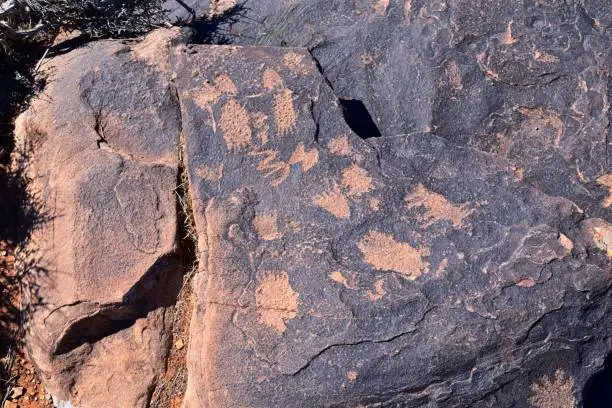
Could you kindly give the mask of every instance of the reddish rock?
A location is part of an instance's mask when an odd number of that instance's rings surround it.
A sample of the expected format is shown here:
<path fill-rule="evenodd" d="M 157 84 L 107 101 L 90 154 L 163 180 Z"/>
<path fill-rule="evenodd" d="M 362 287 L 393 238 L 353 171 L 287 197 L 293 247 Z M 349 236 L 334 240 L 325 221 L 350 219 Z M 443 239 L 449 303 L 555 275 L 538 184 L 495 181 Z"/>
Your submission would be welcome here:
<path fill-rule="evenodd" d="M 537 183 L 527 182 L 516 165 L 536 159 L 520 149 L 512 157 L 451 140 L 446 133 L 453 122 L 437 110 L 436 119 L 445 121 L 444 136 L 432 130 L 396 134 L 380 133 L 357 101 L 340 101 L 308 51 L 294 48 L 187 45 L 171 38 L 179 34 L 159 30 L 140 43 L 103 42 L 53 59 L 45 68 L 51 76 L 45 92 L 19 121 L 22 144 L 32 149 L 30 170 L 34 189 L 51 218 L 34 235 L 31 257 L 40 268 L 28 344 L 54 395 L 82 407 L 147 407 L 162 375 L 174 328 L 169 318 L 182 282 L 181 248 L 187 244 L 176 202 L 192 208 L 199 263 L 193 286 L 194 306 L 187 348 L 188 379 L 184 407 L 443 406 L 523 406 L 548 403 L 557 384 L 563 390 L 560 401 L 578 402 L 580 390 L 610 350 L 610 219 L 604 195 L 592 195 L 587 206 L 578 206 L 569 194 L 554 194 Z M 525 118 L 509 127 L 503 135 L 528 146 L 531 126 L 542 127 L 542 139 L 554 145 L 560 122 L 542 105 L 517 110 Z M 426 92 L 443 95 L 446 84 L 456 92 L 469 88 L 450 61 L 443 71 L 447 82 L 430 80 L 438 71 L 428 72 Z M 379 1 L 373 11 L 381 18 L 395 9 Z M 393 106 L 404 103 L 392 92 Z M 384 117 L 397 125 L 402 116 Z"/>
<path fill-rule="evenodd" d="M 63 56 L 54 58 L 44 65 L 48 85 L 18 122 L 18 141 L 29 156 L 28 174 L 32 179 L 31 189 L 46 219 L 35 232 L 29 248 L 32 268 L 27 269 L 33 313 L 29 325 L 28 348 L 45 381 L 57 400 L 70 400 L 79 407 L 146 406 L 155 378 L 163 370 L 167 336 L 164 307 L 171 305 L 172 291 L 177 291 L 177 206 L 174 191 L 177 179 L 180 124 L 175 95 L 163 66 L 151 65 L 151 48 L 161 57 L 167 40 L 156 33 L 143 42 L 130 47 L 117 42 L 100 42 Z"/>

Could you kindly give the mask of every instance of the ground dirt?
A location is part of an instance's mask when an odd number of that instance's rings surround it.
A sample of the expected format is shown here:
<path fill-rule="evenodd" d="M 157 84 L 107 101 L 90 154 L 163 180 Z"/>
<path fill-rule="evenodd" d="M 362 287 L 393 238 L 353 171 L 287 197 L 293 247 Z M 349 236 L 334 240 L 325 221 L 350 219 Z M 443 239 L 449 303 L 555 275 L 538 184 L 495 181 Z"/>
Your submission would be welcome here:
<path fill-rule="evenodd" d="M 0 364 L 1 368 L 0 375 L 0 390 L 3 403 L 2 408 L 43 408 L 52 407 L 49 394 L 46 393 L 44 385 L 37 374 L 35 369 L 27 357 L 22 342 L 23 328 L 20 322 L 21 299 L 19 295 L 20 291 L 17 273 L 15 266 L 15 247 L 5 241 L 0 241 L 0 290 L 2 300 L 0 306 Z"/>

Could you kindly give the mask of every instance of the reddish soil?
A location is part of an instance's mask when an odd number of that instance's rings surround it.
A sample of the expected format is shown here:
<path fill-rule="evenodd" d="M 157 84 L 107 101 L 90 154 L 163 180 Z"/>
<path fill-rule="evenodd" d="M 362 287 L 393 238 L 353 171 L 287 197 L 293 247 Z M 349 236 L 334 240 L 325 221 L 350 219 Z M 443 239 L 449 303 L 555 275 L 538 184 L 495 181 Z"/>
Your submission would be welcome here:
<path fill-rule="evenodd" d="M 2 408 L 48 408 L 52 407 L 50 396 L 46 394 L 45 389 L 33 366 L 27 359 L 23 346 L 23 328 L 20 322 L 21 303 L 19 293 L 19 279 L 15 267 L 15 252 L 13 247 L 4 241 L 0 241 L 0 290 L 1 294 L 0 307 L 0 403 L 4 400 Z"/>

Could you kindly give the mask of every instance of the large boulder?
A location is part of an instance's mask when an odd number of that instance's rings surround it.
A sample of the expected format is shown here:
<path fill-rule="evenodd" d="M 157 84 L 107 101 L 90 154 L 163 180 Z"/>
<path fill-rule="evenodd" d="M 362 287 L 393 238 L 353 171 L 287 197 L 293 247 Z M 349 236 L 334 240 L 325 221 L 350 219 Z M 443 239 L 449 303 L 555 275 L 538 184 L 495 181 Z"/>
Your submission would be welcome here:
<path fill-rule="evenodd" d="M 153 35 L 145 42 L 131 48 L 118 42 L 102 41 L 45 63 L 47 86 L 17 123 L 20 150 L 28 152 L 28 175 L 32 179 L 31 190 L 46 219 L 35 232 L 29 247 L 31 264 L 27 272 L 33 313 L 29 322 L 28 348 L 46 383 L 58 400 L 72 400 L 76 406 L 146 406 L 156 377 L 163 374 L 168 333 L 165 308 L 171 305 L 181 283 L 175 190 L 177 183 L 180 122 L 177 99 L 163 66 L 152 61 L 163 54 L 169 35 Z M 117 398 L 116 404 L 107 402 L 111 394 Z"/>
<path fill-rule="evenodd" d="M 546 49 L 528 47 L 536 31 L 517 32 L 527 19 L 501 23 L 505 7 L 478 10 L 468 3 L 403 3 L 305 2 L 298 4 L 262 2 L 245 13 L 267 12 L 266 27 L 278 27 L 287 47 L 189 45 L 177 31 L 158 31 L 137 42 L 103 41 L 47 61 L 48 87 L 17 123 L 22 147 L 30 149 L 29 174 L 48 219 L 33 236 L 30 259 L 38 266 L 28 340 L 32 356 L 54 396 L 80 407 L 160 406 L 155 391 L 177 361 L 168 359 L 177 322 L 173 315 L 188 262 L 189 235 L 197 237 L 197 264 L 188 348 L 184 407 L 443 406 L 568 408 L 581 402 L 581 390 L 612 348 L 610 314 L 612 235 L 606 141 L 608 99 L 592 102 L 608 92 L 598 25 L 581 26 L 588 13 L 577 6 L 566 9 L 582 33 L 583 45 L 573 54 L 574 66 Z M 513 63 L 558 63 L 565 71 L 557 78 L 524 73 L 510 79 Z M 328 33 L 310 52 L 302 47 L 319 33 Z M 567 103 L 587 113 L 571 116 L 559 107 Z M 246 42 L 250 22 L 233 27 Z M 589 80 L 577 69 L 581 63 L 591 66 Z M 545 1 L 520 12 L 548 7 Z M 499 18 L 485 25 L 488 12 Z"/>
<path fill-rule="evenodd" d="M 609 347 L 610 253 L 605 254 L 612 230 L 606 221 L 587 217 L 575 203 L 531 187 L 508 160 L 468 147 L 457 146 L 433 133 L 361 139 L 345 123 L 339 103 L 307 52 L 293 49 L 191 46 L 179 48 L 173 60 L 182 114 L 185 151 L 199 245 L 200 272 L 195 283 L 196 306 L 192 322 L 186 407 L 294 407 L 375 405 L 522 406 L 542 398 L 538 382 L 545 376 L 567 385 L 558 406 L 570 406 L 589 373 L 587 360 L 600 361 Z M 494 392 L 516 382 L 524 387 L 497 399 Z"/>
<path fill-rule="evenodd" d="M 362 101 L 382 133 L 388 136 L 424 133 L 434 134 L 458 145 L 467 146 L 505 158 L 522 173 L 526 182 L 549 194 L 567 198 L 594 215 L 605 216 L 597 198 L 604 199 L 607 189 L 601 176 L 609 172 L 612 150 L 608 149 L 609 74 L 612 45 L 612 1 L 503 0 L 366 0 L 210 1 L 196 1 L 211 13 L 222 4 L 235 6 L 229 12 L 237 15 L 220 24 L 221 40 L 244 45 L 259 45 L 309 48 L 338 98 Z"/>

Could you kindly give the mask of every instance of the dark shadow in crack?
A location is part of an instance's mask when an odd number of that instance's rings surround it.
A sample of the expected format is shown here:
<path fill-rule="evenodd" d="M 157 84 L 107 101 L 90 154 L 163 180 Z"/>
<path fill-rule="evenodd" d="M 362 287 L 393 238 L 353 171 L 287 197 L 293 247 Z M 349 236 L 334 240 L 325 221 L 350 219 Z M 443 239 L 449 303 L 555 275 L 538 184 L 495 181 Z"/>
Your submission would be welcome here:
<path fill-rule="evenodd" d="M 224 13 L 195 20 L 187 25 L 193 30 L 193 34 L 190 43 L 199 44 L 209 44 L 224 45 L 233 43 L 232 25 L 245 16 L 247 9 L 244 5 L 236 5 Z"/>
<path fill-rule="evenodd" d="M 364 139 L 381 137 L 381 133 L 362 101 L 354 99 L 338 99 L 341 105 L 344 118 L 347 124 L 360 138 Z"/>
<path fill-rule="evenodd" d="M 606 358 L 603 370 L 600 371 L 592 376 L 587 382 L 582 393 L 583 399 L 583 408 L 608 408 L 612 407 L 612 352 Z"/>
<path fill-rule="evenodd" d="M 110 306 L 91 316 L 86 317 L 72 324 L 57 344 L 53 354 L 57 356 L 66 354 L 85 344 L 93 344 L 105 338 L 130 327 L 138 320 L 146 317 L 150 312 L 159 308 L 165 308 L 173 306 L 182 286 L 183 276 L 179 254 L 170 254 L 158 259 L 141 280 L 134 285 L 124 297 L 122 304 Z"/>

